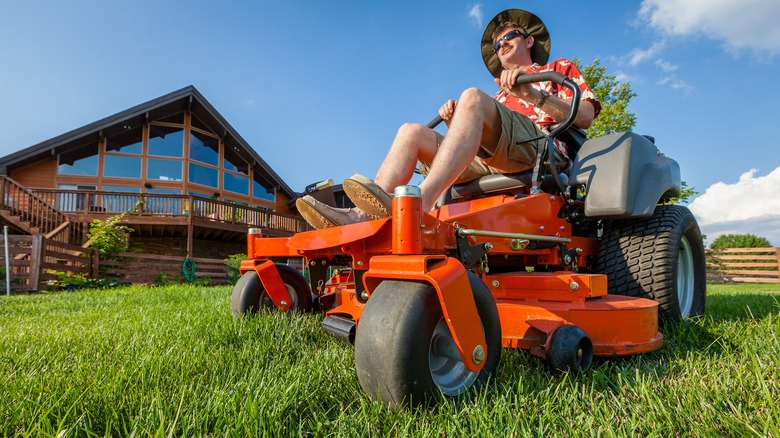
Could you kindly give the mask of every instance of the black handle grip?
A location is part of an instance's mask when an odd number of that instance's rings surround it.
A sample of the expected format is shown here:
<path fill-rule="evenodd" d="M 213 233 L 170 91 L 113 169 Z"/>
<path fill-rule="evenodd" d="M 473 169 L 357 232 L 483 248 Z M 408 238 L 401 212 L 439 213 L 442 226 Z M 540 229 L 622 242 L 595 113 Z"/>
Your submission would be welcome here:
<path fill-rule="evenodd" d="M 440 116 L 438 116 L 426 125 L 428 128 L 432 129 L 434 128 L 443 121 L 443 118 Z"/>

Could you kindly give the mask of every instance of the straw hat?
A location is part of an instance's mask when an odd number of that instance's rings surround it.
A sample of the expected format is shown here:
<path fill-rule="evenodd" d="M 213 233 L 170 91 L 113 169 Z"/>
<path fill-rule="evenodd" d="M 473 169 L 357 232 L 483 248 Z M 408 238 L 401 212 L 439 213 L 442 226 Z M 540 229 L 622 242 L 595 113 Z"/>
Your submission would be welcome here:
<path fill-rule="evenodd" d="M 483 34 L 481 45 L 482 56 L 485 64 L 488 69 L 494 77 L 499 77 L 503 69 L 503 67 L 493 49 L 494 45 L 492 35 L 495 30 L 501 23 L 508 22 L 513 22 L 523 26 L 527 33 L 534 37 L 534 44 L 531 50 L 531 57 L 534 62 L 541 65 L 547 64 L 551 47 L 550 35 L 545 25 L 536 15 L 521 9 L 508 9 L 501 12 L 492 19 L 488 24 Z"/>

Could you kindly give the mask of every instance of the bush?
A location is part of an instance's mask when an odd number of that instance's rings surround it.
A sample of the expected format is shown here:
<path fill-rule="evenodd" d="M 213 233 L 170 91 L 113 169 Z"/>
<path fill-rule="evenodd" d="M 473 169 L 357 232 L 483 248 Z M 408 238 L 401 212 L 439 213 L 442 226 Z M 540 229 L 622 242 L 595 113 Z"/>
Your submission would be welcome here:
<path fill-rule="evenodd" d="M 757 236 L 750 234 L 726 234 L 717 237 L 710 245 L 710 249 L 742 248 L 764 248 L 771 247 L 770 243 L 766 238 Z"/>
<path fill-rule="evenodd" d="M 81 274 L 52 271 L 48 272 L 57 276 L 57 280 L 49 281 L 47 285 L 49 290 L 64 290 L 69 291 L 79 289 L 103 289 L 130 285 L 128 283 L 113 279 L 104 278 L 96 279 L 88 279 L 85 275 Z"/>
<path fill-rule="evenodd" d="M 248 259 L 247 254 L 235 254 L 229 256 L 225 261 L 226 267 L 225 271 L 227 275 L 226 281 L 230 284 L 236 284 L 241 276 L 239 269 L 242 261 Z"/>

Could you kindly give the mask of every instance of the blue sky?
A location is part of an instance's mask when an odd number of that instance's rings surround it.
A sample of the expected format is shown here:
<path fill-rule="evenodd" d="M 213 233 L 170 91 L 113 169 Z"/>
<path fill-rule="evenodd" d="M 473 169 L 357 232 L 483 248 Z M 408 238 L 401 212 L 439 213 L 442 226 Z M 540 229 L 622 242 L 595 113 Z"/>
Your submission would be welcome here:
<path fill-rule="evenodd" d="M 774 83 L 780 48 L 780 2 L 773 0 L 703 0 L 467 2 L 453 1 L 319 2 L 207 1 L 0 1 L 0 155 L 9 154 L 191 84 L 203 94 L 295 191 L 327 177 L 339 182 L 357 172 L 372 177 L 402 122 L 430 122 L 443 102 L 472 85 L 492 94 L 496 88 L 479 55 L 479 39 L 488 20 L 503 9 L 520 6 L 543 18 L 552 35 L 552 59 L 577 57 L 587 65 L 596 59 L 638 93 L 629 108 L 639 117 L 635 132 L 654 135 L 660 150 L 680 163 L 683 179 L 701 193 L 690 205 L 710 240 L 723 232 L 756 233 L 780 247 L 780 141 L 773 138 L 780 90 Z"/>

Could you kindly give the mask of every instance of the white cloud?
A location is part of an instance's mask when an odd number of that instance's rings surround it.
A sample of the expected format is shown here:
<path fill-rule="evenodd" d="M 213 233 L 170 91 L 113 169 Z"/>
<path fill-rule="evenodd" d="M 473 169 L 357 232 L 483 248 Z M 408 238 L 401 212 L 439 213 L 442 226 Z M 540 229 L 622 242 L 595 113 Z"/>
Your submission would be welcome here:
<path fill-rule="evenodd" d="M 654 42 L 651 47 L 645 50 L 639 49 L 635 49 L 628 55 L 629 59 L 629 65 L 635 66 L 640 63 L 651 59 L 655 57 L 665 46 L 665 42 L 661 40 Z"/>
<path fill-rule="evenodd" d="M 615 79 L 620 82 L 632 82 L 636 80 L 637 80 L 637 78 L 622 71 L 617 71 L 615 74 Z"/>
<path fill-rule="evenodd" d="M 777 20 L 780 15 L 780 1 L 774 0 L 643 0 L 638 16 L 640 21 L 646 21 L 650 26 L 660 30 L 665 36 L 689 36 L 704 35 L 709 38 L 723 42 L 727 49 L 733 50 L 749 48 L 758 51 L 780 52 L 780 28 L 777 24 Z"/>
<path fill-rule="evenodd" d="M 677 70 L 678 66 L 674 65 L 669 62 L 664 60 L 665 59 L 659 59 L 655 61 L 655 65 L 659 66 L 663 71 L 668 73 Z"/>
<path fill-rule="evenodd" d="M 741 175 L 738 182 L 731 184 L 719 182 L 711 186 L 690 204 L 690 209 L 697 218 L 704 234 L 711 240 L 718 235 L 731 233 L 740 234 L 750 233 L 767 238 L 776 245 L 780 245 L 780 197 L 776 194 L 780 193 L 780 166 L 765 176 L 756 176 L 758 169 L 753 169 Z"/>
<path fill-rule="evenodd" d="M 668 76 L 661 80 L 656 83 L 659 85 L 667 85 L 674 89 L 682 91 L 685 96 L 694 90 L 694 87 L 688 84 L 684 81 L 672 75 L 673 76 Z"/>
<path fill-rule="evenodd" d="M 482 5 L 478 3 L 473 6 L 470 10 L 468 15 L 475 27 L 481 29 L 483 26 L 483 18 Z"/>

